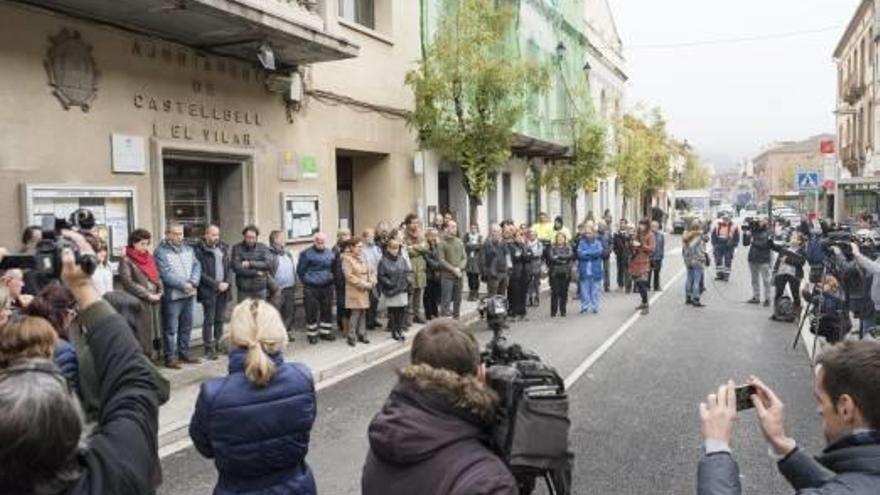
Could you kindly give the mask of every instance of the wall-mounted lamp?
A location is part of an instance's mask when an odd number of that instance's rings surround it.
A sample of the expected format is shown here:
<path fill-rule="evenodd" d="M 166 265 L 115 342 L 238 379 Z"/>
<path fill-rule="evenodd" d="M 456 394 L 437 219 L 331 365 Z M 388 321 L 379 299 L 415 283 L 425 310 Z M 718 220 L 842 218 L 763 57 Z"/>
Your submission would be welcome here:
<path fill-rule="evenodd" d="M 556 53 L 557 61 L 560 62 L 564 59 L 567 50 L 563 42 L 561 40 L 557 45 L 556 49 Z"/>
<path fill-rule="evenodd" d="M 276 70 L 275 59 L 275 55 L 273 49 L 268 43 L 264 42 L 259 46 L 257 53 L 257 57 L 260 63 L 264 69 L 272 71 Z"/>

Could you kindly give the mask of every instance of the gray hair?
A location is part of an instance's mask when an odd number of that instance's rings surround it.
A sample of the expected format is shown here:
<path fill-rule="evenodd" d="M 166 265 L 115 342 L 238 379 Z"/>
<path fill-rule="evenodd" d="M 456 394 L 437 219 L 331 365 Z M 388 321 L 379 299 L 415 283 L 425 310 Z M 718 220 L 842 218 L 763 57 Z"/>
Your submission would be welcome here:
<path fill-rule="evenodd" d="M 63 375 L 51 360 L 29 358 L 0 371 L 0 432 L 0 487 L 4 491 L 38 493 L 56 493 L 81 474 L 76 455 L 83 446 L 84 415 L 76 395 L 72 393 Z"/>

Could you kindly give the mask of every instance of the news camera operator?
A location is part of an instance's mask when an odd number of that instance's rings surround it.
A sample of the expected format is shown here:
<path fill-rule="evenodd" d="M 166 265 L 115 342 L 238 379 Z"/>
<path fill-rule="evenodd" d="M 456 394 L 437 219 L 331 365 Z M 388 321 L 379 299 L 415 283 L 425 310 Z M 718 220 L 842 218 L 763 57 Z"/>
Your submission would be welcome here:
<path fill-rule="evenodd" d="M 756 411 L 759 427 L 770 446 L 770 453 L 778 463 L 778 469 L 799 495 L 872 495 L 880 493 L 880 387 L 880 343 L 873 341 L 848 341 L 832 347 L 819 356 L 815 370 L 814 391 L 823 425 L 823 430 L 827 445 L 817 458 L 810 457 L 787 433 L 784 423 L 784 404 L 777 394 L 757 378 L 751 377 L 748 382 L 757 392 L 749 397 Z M 698 467 L 698 495 L 737 495 L 741 493 L 739 470 L 730 447 L 737 411 L 735 384 L 731 381 L 722 385 L 700 405 L 700 412 L 705 453 Z"/>
<path fill-rule="evenodd" d="M 854 259 L 856 263 L 863 271 L 871 276 L 870 295 L 871 304 L 869 305 L 870 315 L 866 315 L 863 319 L 867 320 L 869 316 L 872 321 L 877 311 L 880 306 L 880 262 L 873 260 L 862 253 L 858 243 L 852 243 L 851 247 Z M 870 322 L 872 327 L 873 321 Z"/>
<path fill-rule="evenodd" d="M 399 380 L 382 409 L 371 421 L 368 431 L 370 447 L 361 479 L 362 495 L 403 495 L 422 494 L 445 495 L 505 495 L 518 493 L 515 479 L 503 461 L 487 445 L 498 399 L 497 395 L 485 382 L 485 368 L 480 364 L 479 343 L 459 321 L 443 318 L 433 320 L 415 336 L 411 353 L 411 365 L 398 370 Z"/>
<path fill-rule="evenodd" d="M 102 397 L 100 420 L 92 435 L 86 439 L 87 448 L 83 448 L 80 437 L 84 427 L 80 405 L 58 369 L 50 361 L 37 359 L 19 361 L 0 371 L 0 472 L 0 493 L 83 494 L 97 495 L 130 493 L 134 494 L 149 493 L 153 488 L 151 481 L 156 468 L 158 417 L 157 393 L 145 360 L 140 357 L 141 351 L 124 318 L 115 313 L 108 303 L 100 298 L 87 273 L 82 270 L 70 248 L 65 248 L 61 254 L 63 283 L 72 291 L 80 306 L 80 318 L 88 344 L 92 351 Z M 65 238 L 76 245 L 81 256 L 94 256 L 93 247 L 78 233 L 64 232 Z"/>

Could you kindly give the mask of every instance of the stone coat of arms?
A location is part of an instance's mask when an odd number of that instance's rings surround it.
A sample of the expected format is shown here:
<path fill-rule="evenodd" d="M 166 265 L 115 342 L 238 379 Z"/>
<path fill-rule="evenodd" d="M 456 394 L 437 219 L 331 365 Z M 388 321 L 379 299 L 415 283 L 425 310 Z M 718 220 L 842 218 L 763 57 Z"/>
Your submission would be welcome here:
<path fill-rule="evenodd" d="M 90 105 L 97 95 L 97 83 L 98 75 L 92 53 L 92 47 L 83 41 L 79 32 L 63 29 L 59 34 L 50 38 L 50 46 L 44 63 L 48 74 L 50 84 L 54 89 L 53 94 L 58 98 L 65 110 L 69 110 L 72 106 L 78 106 L 85 112 L 89 111 Z"/>

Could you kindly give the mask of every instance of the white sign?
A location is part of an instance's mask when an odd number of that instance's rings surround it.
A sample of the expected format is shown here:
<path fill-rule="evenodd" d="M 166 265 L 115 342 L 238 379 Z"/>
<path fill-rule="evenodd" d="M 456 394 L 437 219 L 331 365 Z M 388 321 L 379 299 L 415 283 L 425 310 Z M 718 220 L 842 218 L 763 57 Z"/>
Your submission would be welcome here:
<path fill-rule="evenodd" d="M 143 137 L 118 134 L 112 134 L 111 138 L 112 158 L 112 169 L 114 173 L 133 173 L 142 174 L 146 173 L 146 154 L 145 141 Z"/>

